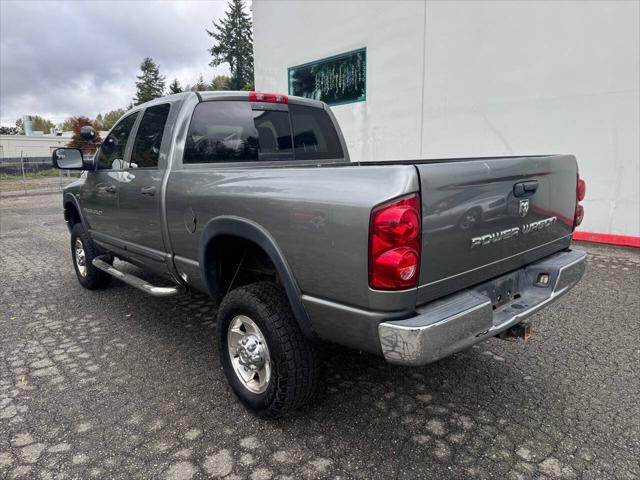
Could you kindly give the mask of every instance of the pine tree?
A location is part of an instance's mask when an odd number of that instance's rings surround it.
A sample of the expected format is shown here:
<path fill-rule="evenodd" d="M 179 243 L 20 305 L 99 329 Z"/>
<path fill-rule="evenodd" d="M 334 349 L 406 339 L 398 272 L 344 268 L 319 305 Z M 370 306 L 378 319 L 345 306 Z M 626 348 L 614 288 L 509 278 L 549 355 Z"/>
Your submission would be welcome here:
<path fill-rule="evenodd" d="M 204 77 L 201 73 L 200 75 L 197 82 L 191 89 L 193 91 L 204 91 L 209 90 L 209 85 L 204 81 Z"/>
<path fill-rule="evenodd" d="M 74 117 L 70 117 L 65 120 L 59 125 L 60 130 L 63 132 L 71 131 L 73 127 L 73 123 L 75 119 Z"/>
<path fill-rule="evenodd" d="M 31 117 L 32 121 L 32 132 L 41 131 L 48 134 L 51 129 L 55 127 L 55 124 L 51 121 L 42 117 L 36 115 Z M 24 126 L 21 118 L 16 121 L 16 127 L 19 131 L 24 132 Z"/>
<path fill-rule="evenodd" d="M 71 140 L 66 146 L 70 148 L 79 148 L 86 154 L 93 154 L 96 150 L 95 142 L 99 144 L 102 140 L 98 131 L 95 140 L 94 138 L 94 143 L 88 142 L 83 139 L 80 134 L 81 128 L 86 125 L 90 125 L 97 131 L 98 129 L 95 123 L 90 120 L 89 118 L 81 116 L 82 117 L 72 118 L 72 128 L 73 134 Z"/>
<path fill-rule="evenodd" d="M 169 86 L 169 94 L 175 94 L 180 93 L 183 91 L 181 87 L 177 78 L 174 78 L 174 79 Z"/>
<path fill-rule="evenodd" d="M 225 75 L 218 75 L 213 78 L 211 85 L 211 90 L 230 90 L 231 78 Z"/>
<path fill-rule="evenodd" d="M 124 109 L 116 109 L 105 114 L 102 120 L 102 129 L 107 131 L 111 129 L 120 118 L 126 113 Z"/>
<path fill-rule="evenodd" d="M 159 97 L 164 96 L 165 86 L 165 77 L 159 74 L 159 67 L 150 57 L 146 57 L 140 65 L 141 71 L 141 75 L 137 76 L 136 86 L 137 90 L 136 96 L 133 100 L 133 105 L 138 105 Z"/>
<path fill-rule="evenodd" d="M 253 82 L 254 69 L 253 56 L 252 22 L 249 16 L 244 10 L 244 0 L 230 0 L 224 17 L 218 25 L 214 20 L 212 31 L 206 30 L 209 36 L 214 39 L 214 44 L 209 50 L 213 58 L 209 66 L 216 67 L 223 63 L 229 64 L 231 75 L 231 88 L 237 90 L 243 89 L 248 83 Z"/>

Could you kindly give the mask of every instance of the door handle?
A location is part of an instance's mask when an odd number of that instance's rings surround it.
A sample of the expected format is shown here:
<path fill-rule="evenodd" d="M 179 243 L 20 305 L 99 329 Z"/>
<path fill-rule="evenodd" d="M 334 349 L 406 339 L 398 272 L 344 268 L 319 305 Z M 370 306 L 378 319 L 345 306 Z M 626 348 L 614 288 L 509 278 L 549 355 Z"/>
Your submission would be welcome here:
<path fill-rule="evenodd" d="M 528 181 L 516 183 L 513 188 L 514 196 L 517 197 L 531 196 L 537 191 L 538 185 L 538 180 L 531 180 L 533 181 Z"/>
<path fill-rule="evenodd" d="M 105 192 L 110 193 L 116 193 L 117 191 L 117 187 L 114 185 L 109 185 L 104 188 L 104 190 Z"/>
<path fill-rule="evenodd" d="M 142 187 L 141 189 L 141 193 L 144 195 L 152 196 L 155 195 L 156 191 L 156 187 L 154 186 L 151 186 L 147 187 Z"/>

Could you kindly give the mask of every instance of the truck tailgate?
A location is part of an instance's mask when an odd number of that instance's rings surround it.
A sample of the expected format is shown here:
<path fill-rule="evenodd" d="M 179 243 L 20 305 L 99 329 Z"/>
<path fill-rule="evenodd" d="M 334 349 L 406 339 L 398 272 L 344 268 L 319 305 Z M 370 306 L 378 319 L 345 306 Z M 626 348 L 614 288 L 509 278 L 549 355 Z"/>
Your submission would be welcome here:
<path fill-rule="evenodd" d="M 537 260 L 569 246 L 571 237 L 576 201 L 577 166 L 575 157 L 568 155 L 550 155 L 552 156 L 464 159 L 452 161 L 414 162 L 419 174 L 421 186 L 423 228 L 420 282 L 417 299 L 419 304 L 478 283 Z"/>

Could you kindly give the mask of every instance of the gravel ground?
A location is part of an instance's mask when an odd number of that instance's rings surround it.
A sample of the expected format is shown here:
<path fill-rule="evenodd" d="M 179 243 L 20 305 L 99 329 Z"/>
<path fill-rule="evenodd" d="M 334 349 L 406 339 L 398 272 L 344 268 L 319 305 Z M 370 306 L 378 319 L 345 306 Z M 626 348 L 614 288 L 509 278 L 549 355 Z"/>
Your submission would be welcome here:
<path fill-rule="evenodd" d="M 323 347 L 325 386 L 315 404 L 282 421 L 264 421 L 251 416 L 236 402 L 223 377 L 214 341 L 215 306 L 199 293 L 159 301 L 115 281 L 107 290 L 90 292 L 79 287 L 71 264 L 67 231 L 61 215 L 60 195 L 2 199 L 0 207 L 0 478 L 248 478 L 253 479 L 296 478 L 640 478 L 640 348 L 638 344 L 640 309 L 640 255 L 634 250 L 580 245 L 591 252 L 586 274 L 580 285 L 553 306 L 533 318 L 534 336 L 526 345 L 493 339 L 438 363 L 420 368 L 394 367 L 375 357 L 331 346 Z"/>

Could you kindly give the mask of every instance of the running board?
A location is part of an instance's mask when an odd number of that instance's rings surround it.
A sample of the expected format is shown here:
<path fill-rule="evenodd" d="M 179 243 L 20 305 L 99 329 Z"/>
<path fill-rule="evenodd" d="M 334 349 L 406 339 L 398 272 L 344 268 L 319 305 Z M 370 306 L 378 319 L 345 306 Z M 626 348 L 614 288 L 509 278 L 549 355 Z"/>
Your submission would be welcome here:
<path fill-rule="evenodd" d="M 106 262 L 100 257 L 95 257 L 92 262 L 93 266 L 109 274 L 127 284 L 155 297 L 167 297 L 176 295 L 184 292 L 181 286 L 165 287 L 155 286 L 136 276 L 131 274 L 122 272 Z"/>

